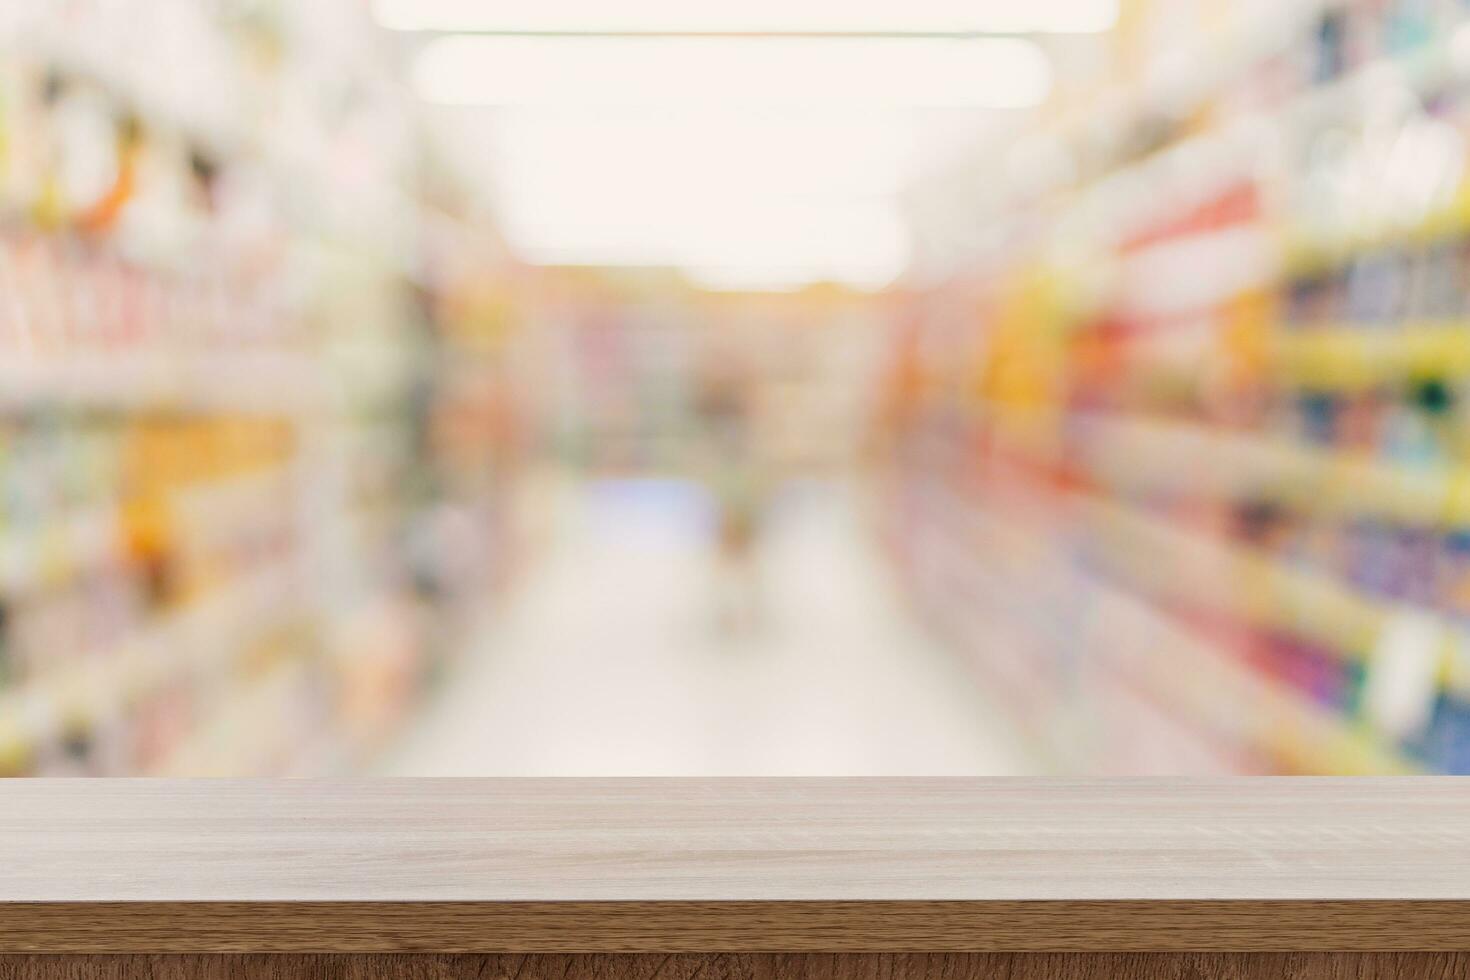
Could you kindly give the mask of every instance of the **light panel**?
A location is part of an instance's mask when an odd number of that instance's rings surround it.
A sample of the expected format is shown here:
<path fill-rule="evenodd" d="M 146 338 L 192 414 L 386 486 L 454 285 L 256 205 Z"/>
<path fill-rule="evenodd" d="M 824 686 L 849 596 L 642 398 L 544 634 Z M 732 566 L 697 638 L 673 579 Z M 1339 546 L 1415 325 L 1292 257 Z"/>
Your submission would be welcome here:
<path fill-rule="evenodd" d="M 1048 96 L 1052 82 L 1050 61 L 1036 43 L 1018 38 L 693 38 L 512 37 L 489 35 L 453 35 L 433 39 L 419 51 L 411 71 L 415 90 L 424 99 L 437 104 L 538 107 L 748 107 L 869 108 L 920 107 L 1016 109 L 1038 106 Z"/>
<path fill-rule="evenodd" d="M 700 110 L 665 112 L 500 111 L 486 114 L 489 119 L 455 120 L 478 138 L 477 172 L 508 193 L 603 194 L 616 197 L 673 196 L 685 199 L 815 196 L 830 197 L 883 197 L 901 193 L 936 156 L 931 135 L 911 112 L 811 113 L 712 112 Z M 979 128 L 972 115 L 955 122 Z"/>
<path fill-rule="evenodd" d="M 792 282 L 832 280 L 868 287 L 889 283 L 905 269 L 910 253 L 908 231 L 900 213 L 889 201 L 812 202 L 808 201 L 694 201 L 672 198 L 614 200 L 598 196 L 544 197 L 522 195 L 505 198 L 502 216 L 508 242 L 522 258 L 535 264 L 674 267 L 689 270 L 718 270 L 728 277 L 780 278 Z"/>
<path fill-rule="evenodd" d="M 457 137 L 453 153 L 489 191 L 508 242 L 523 259 L 548 264 L 680 267 L 707 284 L 794 288 L 813 280 L 832 279 L 865 288 L 888 283 L 901 271 L 909 255 L 908 231 L 896 206 L 897 195 L 939 150 L 932 117 L 905 112 L 875 113 L 502 111 L 476 114 L 454 109 L 441 118 L 444 135 Z M 958 132 L 972 130 L 975 121 L 970 114 L 938 116 Z"/>
<path fill-rule="evenodd" d="M 536 32 L 847 33 L 1095 33 L 1114 28 L 1119 16 L 1119 0 L 878 0 L 750 0 L 719 4 L 669 0 L 540 0 L 512 4 L 492 0 L 374 0 L 377 21 L 390 29 L 411 31 L 532 33 Z"/>

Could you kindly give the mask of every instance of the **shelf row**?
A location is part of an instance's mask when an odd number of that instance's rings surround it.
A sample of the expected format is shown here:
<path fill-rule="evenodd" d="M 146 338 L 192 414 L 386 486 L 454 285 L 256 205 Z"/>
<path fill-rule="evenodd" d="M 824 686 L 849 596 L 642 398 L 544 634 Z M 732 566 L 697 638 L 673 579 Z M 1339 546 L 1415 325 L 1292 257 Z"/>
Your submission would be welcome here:
<path fill-rule="evenodd" d="M 1340 519 L 1367 518 L 1437 529 L 1470 529 L 1470 466 L 1412 465 L 1370 455 L 1308 445 L 1287 436 L 1146 417 L 1097 413 L 1074 416 L 1067 423 L 1077 455 L 1074 462 L 1103 486 L 1122 494 L 1183 496 L 1240 502 L 1271 501 L 1315 517 Z"/>
<path fill-rule="evenodd" d="M 67 667 L 66 672 L 0 690 L 0 771 L 18 767 L 32 753 L 63 738 L 69 732 L 98 728 L 118 718 L 128 706 L 166 683 L 179 679 L 223 674 L 253 635 L 299 611 L 305 592 L 302 569 L 290 564 L 274 564 L 245 576 L 171 614 L 165 615 L 112 649 L 93 651 L 90 658 Z"/>
<path fill-rule="evenodd" d="M 1092 542 L 1091 560 L 1141 593 L 1163 603 L 1190 607 L 1266 630 L 1300 637 L 1348 662 L 1372 663 L 1394 623 L 1421 622 L 1433 633 L 1433 676 L 1437 688 L 1470 700 L 1470 624 L 1458 623 L 1434 610 L 1372 596 L 1330 574 L 1290 565 L 1275 557 L 1224 539 L 1216 539 L 1178 526 L 1133 507 L 1094 498 L 1075 501 L 1075 513 Z"/>
<path fill-rule="evenodd" d="M 192 353 L 179 351 L 37 358 L 13 356 L 0 359 L 0 410 L 17 411 L 40 407 L 115 410 L 170 408 L 250 414 L 291 415 L 318 409 L 326 404 L 327 378 L 319 359 L 297 351 L 244 350 L 236 352 Z"/>
<path fill-rule="evenodd" d="M 1442 610 L 1371 593 L 1327 570 L 1315 569 L 1203 529 L 1172 521 L 1155 510 L 1171 501 L 1232 500 L 1242 505 L 1270 500 L 1324 519 L 1367 517 L 1442 527 L 1450 520 L 1459 528 L 1470 522 L 1470 473 L 1427 472 L 1333 453 L 1192 424 L 1096 416 L 1077 420 L 1078 464 L 1095 483 L 1094 492 L 1053 500 L 1057 525 L 1088 542 L 1089 559 L 1141 592 L 1159 600 L 1188 605 L 1259 628 L 1300 636 L 1348 662 L 1367 663 L 1392 624 L 1411 620 L 1428 623 L 1440 648 L 1437 672 L 1440 688 L 1470 700 L 1470 621 L 1459 622 Z M 960 447 L 951 445 L 944 460 L 931 442 L 926 468 L 952 471 L 962 458 Z"/>
<path fill-rule="evenodd" d="M 1123 720 L 1115 732 L 1087 731 L 1115 706 L 1101 694 L 1121 683 L 1155 703 L 1163 715 L 1175 717 L 1181 738 L 1189 730 L 1209 732 L 1204 752 L 1221 771 L 1254 772 L 1268 758 L 1269 767 L 1288 771 L 1380 774 L 1414 772 L 1421 767 L 1372 731 L 1346 721 L 1333 709 L 1254 669 L 1163 611 L 1130 578 L 1099 574 L 1077 564 L 1055 529 L 1033 524 L 1012 505 L 977 499 L 936 483 L 928 483 L 900 509 L 917 526 L 902 526 L 897 535 L 909 553 L 900 559 L 928 613 L 947 623 L 957 642 L 1013 701 L 1040 738 L 1053 740 L 1060 767 L 1073 771 L 1138 773 L 1138 761 L 1129 755 L 1140 750 L 1165 772 L 1180 772 L 1186 761 L 1165 751 L 1130 748 L 1141 737 Z M 1204 764 L 1192 755 L 1187 765 Z"/>

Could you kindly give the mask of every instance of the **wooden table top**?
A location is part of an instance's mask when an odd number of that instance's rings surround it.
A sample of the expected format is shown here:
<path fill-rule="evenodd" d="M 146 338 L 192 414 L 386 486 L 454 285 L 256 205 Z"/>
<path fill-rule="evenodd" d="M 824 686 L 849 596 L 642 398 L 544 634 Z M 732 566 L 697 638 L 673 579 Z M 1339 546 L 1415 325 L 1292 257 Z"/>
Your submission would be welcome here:
<path fill-rule="evenodd" d="M 1470 779 L 1417 778 L 1190 781 L 517 779 L 296 781 L 0 780 L 0 951 L 177 949 L 801 949 L 1338 948 L 1470 948 Z"/>

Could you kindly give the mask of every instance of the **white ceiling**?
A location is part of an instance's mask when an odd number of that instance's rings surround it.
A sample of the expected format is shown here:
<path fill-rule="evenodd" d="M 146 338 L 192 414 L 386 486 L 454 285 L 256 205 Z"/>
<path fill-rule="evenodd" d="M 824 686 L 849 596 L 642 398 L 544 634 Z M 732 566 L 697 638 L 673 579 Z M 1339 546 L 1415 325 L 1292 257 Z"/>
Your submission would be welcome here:
<path fill-rule="evenodd" d="M 605 31 L 776 32 L 864 32 L 1089 33 L 1108 30 L 1118 18 L 1119 0 L 903 0 L 744 0 L 716 3 L 687 0 L 470 0 L 372 0 L 378 22 L 396 30 L 533 32 L 540 31 Z"/>
<path fill-rule="evenodd" d="M 835 279 L 866 287 L 881 286 L 903 271 L 910 254 L 908 230 L 898 203 L 899 192 L 935 161 L 946 159 L 988 129 L 993 113 L 945 111 L 832 112 L 505 110 L 455 108 L 434 112 L 440 136 L 465 177 L 483 188 L 509 242 L 528 261 L 562 264 L 679 266 L 694 271 L 716 269 L 723 284 L 780 286 L 815 279 Z"/>
<path fill-rule="evenodd" d="M 913 252 L 900 194 L 920 176 L 995 133 L 1010 131 L 1067 66 L 1024 38 L 889 37 L 718 37 L 728 31 L 937 32 L 1096 27 L 1117 12 L 1112 0 L 913 0 L 901 5 L 875 0 L 756 0 L 716 6 L 641 0 L 610 4 L 580 0 L 498 3 L 468 0 L 379 0 L 379 19 L 391 26 L 436 29 L 407 35 L 411 77 L 448 156 L 487 198 L 511 247 L 528 261 L 561 264 L 675 266 L 715 286 L 776 288 L 829 279 L 878 288 L 903 273 Z M 543 34 L 608 32 L 698 32 L 698 37 L 543 36 Z M 1061 38 L 1068 53 L 1098 43 L 1095 36 Z M 491 33 L 444 35 L 454 29 Z"/>

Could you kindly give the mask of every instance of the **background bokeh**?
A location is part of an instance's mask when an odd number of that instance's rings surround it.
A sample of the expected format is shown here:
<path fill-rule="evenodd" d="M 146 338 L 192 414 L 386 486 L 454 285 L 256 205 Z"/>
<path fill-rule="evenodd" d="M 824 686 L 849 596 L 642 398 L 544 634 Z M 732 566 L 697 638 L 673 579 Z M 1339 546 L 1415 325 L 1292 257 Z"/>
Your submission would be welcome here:
<path fill-rule="evenodd" d="M 480 0 L 0 0 L 0 775 L 640 774 L 1360 774 L 1470 771 L 1470 5 L 1463 0 L 1104 0 L 678 3 Z"/>

